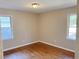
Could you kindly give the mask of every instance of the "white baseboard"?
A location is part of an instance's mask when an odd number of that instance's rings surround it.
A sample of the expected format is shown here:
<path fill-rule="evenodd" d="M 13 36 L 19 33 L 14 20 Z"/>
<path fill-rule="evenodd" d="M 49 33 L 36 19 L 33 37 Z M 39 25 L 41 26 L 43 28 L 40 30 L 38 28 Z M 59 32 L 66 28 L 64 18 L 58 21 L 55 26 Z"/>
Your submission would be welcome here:
<path fill-rule="evenodd" d="M 66 48 L 56 45 L 46 42 L 42 41 L 38 41 L 46 44 L 47 44 L 51 46 L 57 47 L 65 50 L 70 51 L 75 53 L 75 51 L 70 49 Z"/>
<path fill-rule="evenodd" d="M 53 46 L 66 50 L 69 51 L 76 53 L 74 52 L 76 51 L 72 50 L 59 46 L 46 42 L 42 41 L 36 41 L 34 42 L 29 43 L 22 45 L 21 45 L 14 47 L 3 50 L 4 51 L 8 51 L 9 50 L 18 48 L 24 46 L 35 43 L 40 42 Z"/>
<path fill-rule="evenodd" d="M 35 41 L 33 42 L 21 45 L 14 47 L 2 50 L 5 51 L 6 51 L 18 48 L 24 46 L 28 45 L 39 42 L 37 41 Z"/>

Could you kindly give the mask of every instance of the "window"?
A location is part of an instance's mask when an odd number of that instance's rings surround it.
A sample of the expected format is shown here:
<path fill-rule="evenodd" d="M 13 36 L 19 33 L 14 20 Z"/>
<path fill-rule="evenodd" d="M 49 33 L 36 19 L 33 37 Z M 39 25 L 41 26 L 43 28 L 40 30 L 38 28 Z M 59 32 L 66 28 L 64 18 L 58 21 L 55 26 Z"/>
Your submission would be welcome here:
<path fill-rule="evenodd" d="M 73 14 L 69 16 L 68 19 L 68 28 L 67 39 L 74 40 L 76 40 L 76 33 L 77 23 L 76 25 L 77 21 L 77 15 L 75 14 Z"/>
<path fill-rule="evenodd" d="M 7 40 L 12 39 L 13 35 L 12 37 L 12 28 L 11 23 L 11 19 L 12 18 L 8 17 L 1 16 L 0 19 L 0 24 L 1 32 L 1 36 L 3 40 Z"/>

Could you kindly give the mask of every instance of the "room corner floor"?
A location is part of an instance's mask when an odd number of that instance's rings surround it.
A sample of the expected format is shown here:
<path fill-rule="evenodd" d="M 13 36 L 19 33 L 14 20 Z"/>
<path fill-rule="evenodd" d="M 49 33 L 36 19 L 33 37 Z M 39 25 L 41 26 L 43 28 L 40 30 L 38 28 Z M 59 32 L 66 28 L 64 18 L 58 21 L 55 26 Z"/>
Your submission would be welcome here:
<path fill-rule="evenodd" d="M 4 52 L 4 59 L 74 59 L 74 53 L 69 51 L 64 50 L 56 47 L 50 46 L 46 44 L 39 42 L 38 43 L 30 44 L 32 45 L 25 46 L 15 49 L 7 51 Z"/>

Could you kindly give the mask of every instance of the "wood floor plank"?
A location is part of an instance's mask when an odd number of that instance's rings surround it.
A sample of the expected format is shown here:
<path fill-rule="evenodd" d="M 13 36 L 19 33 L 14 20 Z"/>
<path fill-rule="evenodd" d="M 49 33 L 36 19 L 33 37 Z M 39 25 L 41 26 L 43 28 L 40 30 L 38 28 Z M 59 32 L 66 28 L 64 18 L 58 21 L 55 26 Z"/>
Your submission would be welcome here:
<path fill-rule="evenodd" d="M 34 44 L 33 44 L 26 46 L 25 46 L 15 49 L 7 51 L 4 52 L 4 59 L 74 59 L 74 53 L 69 51 L 64 50 L 56 47 L 50 46 L 46 44 L 39 42 Z"/>

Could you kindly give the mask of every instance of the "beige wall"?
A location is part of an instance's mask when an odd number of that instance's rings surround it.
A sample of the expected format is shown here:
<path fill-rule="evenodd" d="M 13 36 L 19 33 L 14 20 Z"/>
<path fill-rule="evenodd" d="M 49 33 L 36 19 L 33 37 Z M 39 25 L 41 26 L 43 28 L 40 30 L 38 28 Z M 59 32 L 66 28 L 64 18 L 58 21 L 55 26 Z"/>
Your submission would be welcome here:
<path fill-rule="evenodd" d="M 3 56 L 2 49 L 2 41 L 0 37 L 0 59 L 4 58 L 1 56 Z"/>
<path fill-rule="evenodd" d="M 1 33 L 1 28 L 0 30 L 0 59 L 3 59 L 3 45 Z M 1 26 L 1 25 L 0 24 L 0 26 Z"/>
<path fill-rule="evenodd" d="M 29 13 L 25 12 L 8 10 L 0 9 L 0 15 L 7 16 L 7 15 L 12 17 L 13 23 L 13 27 L 14 33 L 13 31 L 14 36 L 12 40 L 9 40 L 3 41 L 3 45 L 4 49 L 6 49 L 14 47 L 25 44 L 36 41 L 44 41 L 49 43 L 54 44 L 58 46 L 66 48 L 71 50 L 75 50 L 75 41 L 69 40 L 66 39 L 67 29 L 67 17 L 68 15 L 76 12 L 75 8 L 66 8 L 68 9 L 63 9 L 52 11 L 46 13 L 38 14 Z"/>
<path fill-rule="evenodd" d="M 37 21 L 36 16 L 38 15 L 35 14 L 24 12 L 19 11 L 9 10 L 0 9 L 0 15 L 3 16 L 11 16 L 11 20 L 13 21 L 13 39 L 9 40 L 4 40 L 3 43 L 3 48 L 4 50 L 10 48 L 11 48 L 22 45 L 35 41 L 37 38 L 36 34 L 37 36 L 37 28 L 36 30 L 37 26 L 36 23 L 37 25 Z"/>
<path fill-rule="evenodd" d="M 78 26 L 76 27 L 78 27 L 77 30 L 77 36 L 76 47 L 76 54 L 75 59 L 79 59 L 79 4 L 77 10 L 78 18 L 77 16 L 78 22 L 77 21 Z"/>
<path fill-rule="evenodd" d="M 79 17 L 78 20 L 78 24 L 77 28 L 78 26 L 77 32 L 77 36 L 76 47 L 76 56 L 75 54 L 76 58 L 74 59 L 79 59 Z M 78 14 L 78 16 L 79 16 L 79 15 Z"/>
<path fill-rule="evenodd" d="M 74 8 L 66 8 L 68 9 L 63 9 L 52 11 L 46 13 L 40 14 L 40 28 L 39 26 L 40 32 L 40 40 L 43 41 L 53 44 L 57 45 L 58 46 L 66 48 L 71 50 L 75 50 L 75 41 L 71 40 L 67 40 L 66 38 L 67 30 L 67 16 L 70 14 L 72 14 L 76 12 L 76 9 Z"/>

